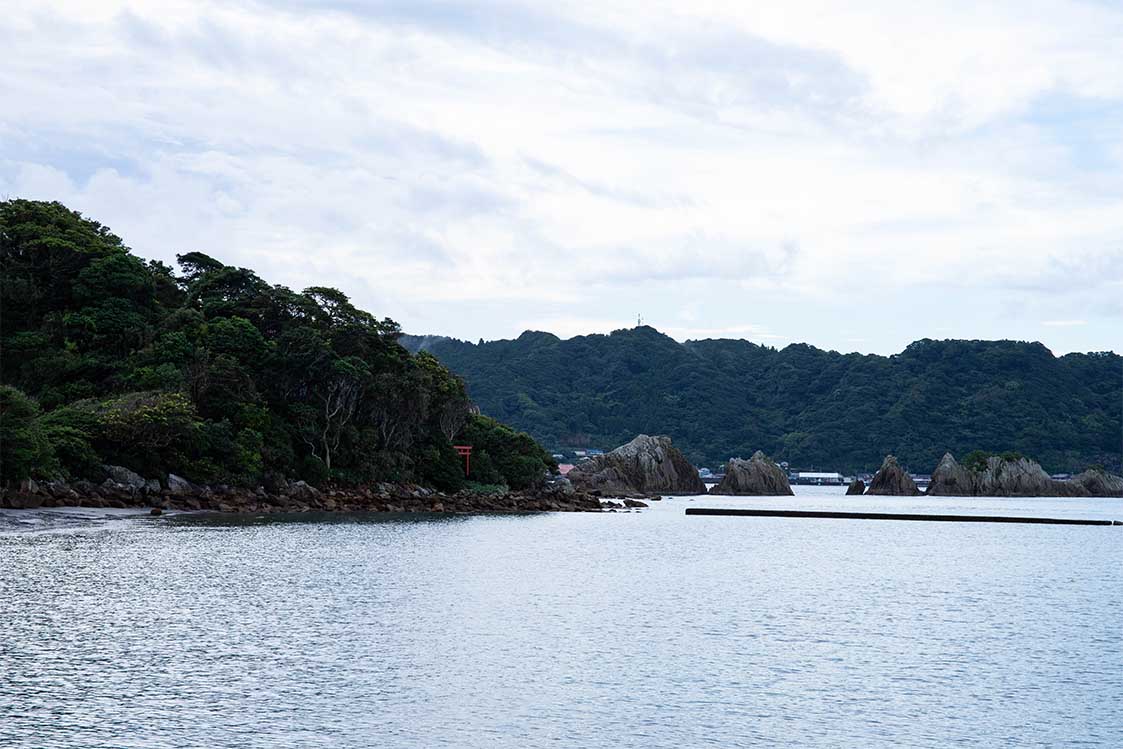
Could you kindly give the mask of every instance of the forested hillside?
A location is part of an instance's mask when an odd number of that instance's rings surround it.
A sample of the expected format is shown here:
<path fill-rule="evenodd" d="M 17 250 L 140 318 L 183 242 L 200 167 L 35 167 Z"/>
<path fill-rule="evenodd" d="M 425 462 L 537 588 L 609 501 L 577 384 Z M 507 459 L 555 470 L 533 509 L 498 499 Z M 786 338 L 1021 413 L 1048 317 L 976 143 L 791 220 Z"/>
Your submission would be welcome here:
<path fill-rule="evenodd" d="M 873 471 L 890 452 L 915 471 L 931 471 L 945 450 L 960 456 L 972 450 L 1015 451 L 1035 457 L 1050 471 L 1077 470 L 1096 464 L 1119 469 L 1123 392 L 1123 361 L 1112 352 L 1055 356 L 1041 344 L 1009 341 L 919 340 L 892 357 L 837 353 L 798 343 L 779 350 L 740 340 L 699 340 L 680 344 L 650 326 L 564 340 L 546 333 L 526 332 L 517 339 L 474 344 L 449 339 L 404 337 L 406 347 L 424 347 L 469 383 L 469 392 L 484 412 L 526 430 L 549 448 L 585 445 L 608 448 L 625 442 L 638 433 L 667 434 L 697 463 L 710 465 L 760 449 L 794 467 Z"/>
<path fill-rule="evenodd" d="M 13 200 L 0 202 L 0 473 L 5 483 L 27 478 L 99 478 L 102 464 L 122 465 L 149 477 L 173 472 L 195 481 L 250 485 L 295 477 L 317 484 L 328 482 L 415 481 L 446 489 L 460 488 L 463 464 L 451 446 L 454 439 L 474 445 L 474 479 L 523 488 L 543 478 L 552 460 L 527 436 L 474 413 L 462 382 L 429 354 L 412 355 L 398 344 L 398 324 L 355 308 L 340 291 L 318 286 L 299 292 L 269 284 L 249 269 L 228 266 L 198 251 L 179 256 L 180 273 L 164 264 L 137 258 L 109 229 L 56 203 Z"/>

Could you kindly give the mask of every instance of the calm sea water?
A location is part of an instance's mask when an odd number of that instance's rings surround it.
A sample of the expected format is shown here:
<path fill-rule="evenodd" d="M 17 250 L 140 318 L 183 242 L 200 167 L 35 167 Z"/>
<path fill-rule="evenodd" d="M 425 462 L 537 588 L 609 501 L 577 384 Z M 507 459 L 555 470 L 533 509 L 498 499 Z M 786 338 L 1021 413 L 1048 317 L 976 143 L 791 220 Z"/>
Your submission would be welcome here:
<path fill-rule="evenodd" d="M 0 544 L 0 747 L 490 747 L 975 746 L 1123 746 L 1123 527 L 1020 526 L 866 521 L 685 517 L 687 505 L 918 510 L 1123 518 L 1123 500 L 846 498 L 821 490 L 790 499 L 676 498 L 639 513 L 430 518 L 317 516 L 294 519 L 144 518 L 41 531 L 14 530 L 10 512 Z"/>

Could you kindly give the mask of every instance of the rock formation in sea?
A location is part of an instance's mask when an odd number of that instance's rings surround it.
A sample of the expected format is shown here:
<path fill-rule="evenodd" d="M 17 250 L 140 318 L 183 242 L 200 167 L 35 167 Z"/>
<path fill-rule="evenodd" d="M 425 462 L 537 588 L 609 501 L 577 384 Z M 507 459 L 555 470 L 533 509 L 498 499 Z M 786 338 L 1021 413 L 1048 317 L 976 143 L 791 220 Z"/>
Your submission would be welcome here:
<path fill-rule="evenodd" d="M 973 470 L 960 464 L 950 453 L 946 453 L 932 474 L 932 480 L 927 493 L 933 496 L 1033 496 L 1076 497 L 1089 496 L 1106 497 L 1123 496 L 1123 479 L 1097 470 L 1088 470 L 1069 480 L 1063 481 L 1052 479 L 1038 463 L 1027 458 L 1007 458 L 996 456 L 989 457 L 983 469 Z"/>
<path fill-rule="evenodd" d="M 972 496 L 977 493 L 976 482 L 974 473 L 959 463 L 950 452 L 944 454 L 931 476 L 931 481 L 927 490 L 927 495 L 938 496 Z"/>
<path fill-rule="evenodd" d="M 710 494 L 725 495 L 766 496 L 793 495 L 787 476 L 781 468 L 761 451 L 757 451 L 749 460 L 734 458 L 728 462 L 725 475 L 721 482 L 710 489 Z"/>
<path fill-rule="evenodd" d="M 1123 497 L 1123 478 L 1098 469 L 1089 469 L 1072 478 L 1071 483 L 1079 485 L 1093 497 Z"/>
<path fill-rule="evenodd" d="M 855 496 L 864 494 L 866 487 L 864 481 L 856 477 L 848 486 L 846 494 L 848 496 Z"/>
<path fill-rule="evenodd" d="M 694 467 L 666 436 L 639 435 L 630 442 L 609 452 L 577 465 L 566 476 L 579 491 L 598 491 L 604 495 L 691 494 L 706 494 L 705 486 Z"/>
<path fill-rule="evenodd" d="M 890 455 L 885 458 L 881 467 L 874 476 L 866 493 L 870 495 L 899 496 L 919 496 L 921 493 L 913 480 L 909 475 L 899 464 L 894 456 Z"/>

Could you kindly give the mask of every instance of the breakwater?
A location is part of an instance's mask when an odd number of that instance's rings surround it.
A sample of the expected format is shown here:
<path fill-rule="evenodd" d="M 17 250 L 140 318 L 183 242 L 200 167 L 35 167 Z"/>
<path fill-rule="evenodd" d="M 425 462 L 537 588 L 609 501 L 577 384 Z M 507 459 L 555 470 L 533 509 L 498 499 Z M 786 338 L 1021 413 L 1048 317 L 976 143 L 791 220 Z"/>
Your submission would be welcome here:
<path fill-rule="evenodd" d="M 1065 525 L 1123 526 L 1123 521 L 1099 519 L 1024 517 L 906 513 L 854 512 L 716 508 L 687 508 L 684 514 L 691 515 L 801 518 L 887 520 L 943 522 L 996 523 L 1047 524 Z"/>

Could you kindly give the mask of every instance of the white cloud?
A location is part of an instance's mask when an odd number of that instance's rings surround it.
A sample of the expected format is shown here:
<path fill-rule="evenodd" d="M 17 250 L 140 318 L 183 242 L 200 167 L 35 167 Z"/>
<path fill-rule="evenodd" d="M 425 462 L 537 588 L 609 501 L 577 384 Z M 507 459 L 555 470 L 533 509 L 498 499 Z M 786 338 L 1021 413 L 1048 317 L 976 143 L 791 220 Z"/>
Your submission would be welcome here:
<path fill-rule="evenodd" d="M 724 335 L 843 341 L 882 351 L 945 328 L 971 336 L 983 311 L 995 314 L 986 335 L 1023 336 L 1020 306 L 1087 321 L 1077 339 L 1071 326 L 1044 326 L 1050 347 L 1118 347 L 1120 255 L 1123 245 L 1123 74 L 1117 63 L 1123 8 L 1075 2 L 934 4 L 786 2 L 637 3 L 632 0 L 566 5 L 504 1 L 484 8 L 468 3 L 134 1 L 15 6 L 0 18 L 6 63 L 0 73 L 0 194 L 59 199 L 109 225 L 142 255 L 170 260 L 178 252 L 199 249 L 291 286 L 335 284 L 376 313 L 394 315 L 411 331 L 494 338 L 537 325 L 567 335 L 628 325 L 639 308 L 676 338 Z M 911 331 L 829 333 L 839 314 L 859 314 Z M 939 311 L 911 304 L 918 297 L 944 300 Z"/>

